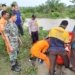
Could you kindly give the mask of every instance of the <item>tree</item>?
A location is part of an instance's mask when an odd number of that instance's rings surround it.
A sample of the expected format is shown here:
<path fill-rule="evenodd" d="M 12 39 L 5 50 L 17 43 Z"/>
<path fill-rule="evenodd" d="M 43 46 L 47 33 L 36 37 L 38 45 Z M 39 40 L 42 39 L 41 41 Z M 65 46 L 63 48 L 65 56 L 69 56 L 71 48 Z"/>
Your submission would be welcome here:
<path fill-rule="evenodd" d="M 64 3 L 60 3 L 60 0 L 47 0 L 46 4 L 47 6 L 48 11 L 49 9 L 49 13 L 51 11 L 52 12 L 59 11 L 63 11 L 65 7 L 65 4 Z"/>
<path fill-rule="evenodd" d="M 75 8 L 75 0 L 71 0 L 70 2 L 72 3 Z"/>
<path fill-rule="evenodd" d="M 75 4 L 75 0 L 71 0 L 70 2 L 74 4 Z"/>
<path fill-rule="evenodd" d="M 71 7 L 75 9 L 75 0 L 73 0 L 69 1 L 74 5 Z"/>

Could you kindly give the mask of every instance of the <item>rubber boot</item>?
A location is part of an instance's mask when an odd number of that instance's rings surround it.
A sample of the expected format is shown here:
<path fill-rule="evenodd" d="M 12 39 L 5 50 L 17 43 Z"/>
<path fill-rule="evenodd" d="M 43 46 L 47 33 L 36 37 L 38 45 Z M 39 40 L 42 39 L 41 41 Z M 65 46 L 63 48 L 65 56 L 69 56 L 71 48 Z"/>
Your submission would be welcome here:
<path fill-rule="evenodd" d="M 11 61 L 11 70 L 16 72 L 20 72 L 21 70 L 21 69 L 16 62 L 17 61 Z"/>

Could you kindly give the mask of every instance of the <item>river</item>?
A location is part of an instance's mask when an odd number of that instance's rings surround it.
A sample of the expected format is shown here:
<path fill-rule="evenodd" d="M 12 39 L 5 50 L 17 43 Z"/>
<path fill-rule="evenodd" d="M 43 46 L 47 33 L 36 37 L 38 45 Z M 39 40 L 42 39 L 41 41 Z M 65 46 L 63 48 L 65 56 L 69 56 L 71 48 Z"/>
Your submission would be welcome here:
<path fill-rule="evenodd" d="M 63 18 L 65 19 L 54 19 L 42 18 L 37 18 L 38 23 L 41 28 L 42 26 L 44 30 L 49 30 L 54 27 L 59 26 L 62 20 L 68 20 L 69 23 L 66 29 L 66 30 L 71 31 L 73 30 L 75 23 L 75 19 Z M 26 18 L 24 25 L 25 26 L 23 27 L 28 26 L 28 21 L 29 23 L 30 18 Z"/>

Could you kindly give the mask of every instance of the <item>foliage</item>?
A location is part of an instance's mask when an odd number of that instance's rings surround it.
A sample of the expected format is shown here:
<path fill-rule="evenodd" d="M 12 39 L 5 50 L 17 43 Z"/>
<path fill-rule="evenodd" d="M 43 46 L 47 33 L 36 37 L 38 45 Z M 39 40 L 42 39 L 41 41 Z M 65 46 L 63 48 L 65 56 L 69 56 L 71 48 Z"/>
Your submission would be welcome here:
<path fill-rule="evenodd" d="M 60 0 L 48 0 L 44 3 L 46 4 L 42 4 L 38 6 L 32 7 L 20 7 L 21 14 L 22 14 L 23 21 L 25 21 L 25 18 L 29 18 L 33 15 L 31 14 L 35 14 L 37 18 L 66 18 L 66 17 L 75 19 L 75 14 L 74 16 L 75 10 L 75 0 L 70 0 L 70 2 L 74 5 L 68 5 L 68 6 L 64 3 L 60 2 Z M 17 2 L 13 2 L 12 4 L 17 4 Z M 8 7 L 8 11 L 10 12 L 10 7 Z"/>
<path fill-rule="evenodd" d="M 32 7 L 21 7 L 21 11 L 23 15 L 23 18 L 30 18 L 32 14 L 34 14 L 39 18 L 67 18 L 65 17 L 73 18 L 74 20 L 75 16 L 74 14 L 75 12 L 75 0 L 71 0 L 70 2 L 74 4 L 72 5 L 66 6 L 66 4 L 65 3 L 61 3 L 60 0 L 46 0 L 48 1 L 44 4 L 38 5 L 40 6 Z"/>
<path fill-rule="evenodd" d="M 19 61 L 22 67 L 21 75 L 36 75 L 36 73 L 37 69 L 31 65 L 30 61 L 29 63 L 30 49 L 32 45 L 31 44 L 31 38 L 28 32 L 28 28 L 25 28 L 25 31 L 23 32 L 25 32 L 23 37 L 21 37 L 23 43 L 20 49 L 20 52 L 18 58 L 19 56 Z M 14 75 L 20 75 L 18 74 L 12 74 L 14 73 L 10 71 L 10 67 L 9 64 L 10 66 L 9 59 L 9 58 L 5 49 L 4 41 L 2 39 L 0 35 L 0 66 L 1 70 L 0 71 L 0 75 L 9 75 L 7 74 Z M 42 39 L 48 35 L 48 32 L 46 31 L 41 28 L 40 29 L 39 34 L 39 38 Z"/>

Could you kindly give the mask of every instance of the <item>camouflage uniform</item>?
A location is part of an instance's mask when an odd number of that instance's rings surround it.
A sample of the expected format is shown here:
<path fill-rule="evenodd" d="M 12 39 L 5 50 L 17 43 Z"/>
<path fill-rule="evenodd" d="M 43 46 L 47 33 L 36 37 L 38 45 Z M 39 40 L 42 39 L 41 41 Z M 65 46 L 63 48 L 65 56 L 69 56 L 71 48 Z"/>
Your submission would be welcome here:
<path fill-rule="evenodd" d="M 13 23 L 9 21 L 6 26 L 5 28 L 5 32 L 7 36 L 9 39 L 11 45 L 13 49 L 13 50 L 14 51 L 9 53 L 9 57 L 11 62 L 16 60 L 17 58 L 17 51 L 19 51 L 19 43 L 18 39 L 19 35 L 18 33 L 18 29 L 15 23 Z"/>

